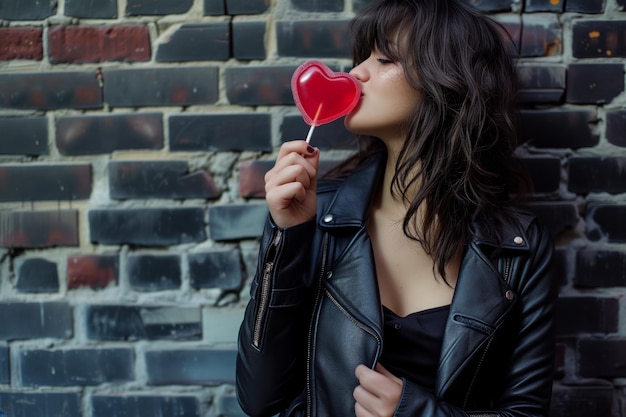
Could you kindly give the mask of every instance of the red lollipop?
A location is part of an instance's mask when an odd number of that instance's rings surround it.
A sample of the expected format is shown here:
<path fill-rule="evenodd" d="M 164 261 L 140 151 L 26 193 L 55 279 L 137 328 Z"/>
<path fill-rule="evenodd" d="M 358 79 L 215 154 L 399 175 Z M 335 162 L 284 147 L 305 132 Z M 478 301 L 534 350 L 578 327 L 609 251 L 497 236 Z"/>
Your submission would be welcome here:
<path fill-rule="evenodd" d="M 348 73 L 334 72 L 324 64 L 318 61 L 307 61 L 298 67 L 291 78 L 291 88 L 295 103 L 307 124 L 311 126 L 306 141 L 309 143 L 314 127 L 331 122 L 349 113 L 358 104 L 361 94 L 360 86 L 357 80 Z"/>

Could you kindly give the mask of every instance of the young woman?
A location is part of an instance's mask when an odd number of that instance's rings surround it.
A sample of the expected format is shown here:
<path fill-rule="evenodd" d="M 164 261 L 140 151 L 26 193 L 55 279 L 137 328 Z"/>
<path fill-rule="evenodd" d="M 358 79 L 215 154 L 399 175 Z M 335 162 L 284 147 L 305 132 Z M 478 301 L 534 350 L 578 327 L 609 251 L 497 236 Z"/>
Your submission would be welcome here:
<path fill-rule="evenodd" d="M 558 288 L 550 275 L 552 242 L 533 216 L 512 206 L 509 196 L 520 190 L 510 169 L 516 139 L 514 125 L 515 70 L 501 28 L 461 0 L 382 0 L 374 3 L 353 21 L 355 77 L 363 87 L 360 103 L 345 119 L 346 128 L 359 135 L 363 149 L 335 171 L 335 178 L 317 182 L 319 151 L 299 140 L 283 144 L 274 167 L 266 175 L 266 198 L 270 213 L 262 240 L 258 269 L 251 290 L 251 297 L 240 332 L 236 390 L 243 410 L 251 416 L 391 416 L 432 417 L 455 416 L 548 416 L 552 382 L 553 358 L 553 311 Z"/>

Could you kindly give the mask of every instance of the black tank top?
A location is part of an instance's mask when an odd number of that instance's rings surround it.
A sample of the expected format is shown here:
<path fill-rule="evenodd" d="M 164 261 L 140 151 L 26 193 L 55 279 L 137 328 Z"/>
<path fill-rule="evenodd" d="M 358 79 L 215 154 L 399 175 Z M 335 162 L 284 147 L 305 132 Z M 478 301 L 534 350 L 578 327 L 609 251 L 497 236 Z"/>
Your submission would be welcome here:
<path fill-rule="evenodd" d="M 391 310 L 383 306 L 384 324 L 384 334 L 383 351 L 379 362 L 393 374 L 413 382 L 434 393 L 439 357 L 446 323 L 450 309 L 450 305 L 414 312 L 406 317 L 399 317 Z"/>

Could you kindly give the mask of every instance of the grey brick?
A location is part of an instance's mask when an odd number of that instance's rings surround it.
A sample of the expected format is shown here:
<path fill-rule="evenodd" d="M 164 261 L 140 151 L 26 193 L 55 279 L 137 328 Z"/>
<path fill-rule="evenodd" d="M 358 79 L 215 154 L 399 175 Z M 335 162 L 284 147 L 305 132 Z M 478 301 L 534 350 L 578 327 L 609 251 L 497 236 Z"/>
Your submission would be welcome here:
<path fill-rule="evenodd" d="M 576 259 L 575 263 L 576 273 L 574 279 L 574 286 L 581 288 L 626 287 L 626 252 L 603 250 L 580 250 L 576 252 Z"/>
<path fill-rule="evenodd" d="M 266 33 L 266 21 L 257 21 L 237 20 L 232 22 L 232 33 L 233 55 L 235 59 L 242 60 L 264 60 L 266 57 L 265 39 Z"/>
<path fill-rule="evenodd" d="M 72 315 L 72 311 L 68 303 L 50 302 L 6 302 L 0 304 L 0 317 L 9 318 L 14 318 L 0 321 L 0 339 L 5 340 L 27 339 L 50 338 L 66 339 L 72 337 L 73 333 Z"/>
<path fill-rule="evenodd" d="M 126 14 L 129 16 L 154 15 L 159 15 L 180 14 L 185 13 L 190 10 L 190 9 L 193 4 L 193 0 L 179 0 L 175 1 L 165 0 L 127 0 Z"/>
<path fill-rule="evenodd" d="M 52 15 L 56 12 L 57 4 L 57 0 L 2 0 L 0 3 L 0 19 L 9 20 L 37 20 L 44 19 Z"/>
<path fill-rule="evenodd" d="M 271 116 L 267 113 L 243 113 L 241 114 L 217 114 L 185 116 L 187 115 L 175 116 L 170 117 L 170 150 L 178 151 L 271 151 Z"/>
<path fill-rule="evenodd" d="M 626 205 L 614 204 L 590 203 L 587 208 L 586 223 L 587 228 L 586 233 L 588 238 L 595 241 L 603 239 L 611 243 L 626 243 L 626 222 L 623 221 L 626 217 Z"/>
<path fill-rule="evenodd" d="M 93 395 L 91 399 L 93 417 L 147 417 L 164 416 L 201 417 L 200 400 L 192 395 L 168 395 L 160 392 L 159 396 L 149 395 L 144 394 L 140 395 L 124 394 L 120 395 Z"/>
<path fill-rule="evenodd" d="M 140 291 L 160 291 L 172 289 L 179 289 L 181 285 L 181 274 L 180 257 L 176 255 L 136 255 L 128 257 L 126 265 L 129 282 L 133 289 Z"/>
<path fill-rule="evenodd" d="M 582 104 L 601 104 L 610 103 L 613 99 L 624 91 L 624 64 L 604 64 L 570 64 L 568 69 L 566 101 L 569 103 Z"/>
<path fill-rule="evenodd" d="M 564 66 L 551 65 L 534 66 L 532 65 L 522 65 L 517 67 L 517 71 L 519 80 L 519 101 L 523 103 L 559 103 L 565 91 L 566 83 L 566 70 Z"/>
<path fill-rule="evenodd" d="M 214 60 L 226 60 L 230 58 L 230 24 L 227 22 L 219 22 L 215 23 L 195 24 L 184 24 L 170 36 L 166 42 L 159 45 L 156 54 L 156 61 L 161 62 L 176 62 L 191 61 Z"/>
<path fill-rule="evenodd" d="M 105 19 L 114 19 L 118 17 L 117 0 L 100 0 L 97 2 L 86 2 L 83 0 L 65 0 L 65 10 L 64 8 L 65 15 L 82 18 Z"/>
<path fill-rule="evenodd" d="M 230 15 L 241 15 L 258 14 L 263 13 L 268 10 L 270 3 L 268 0 L 224 0 L 226 7 L 226 13 Z"/>
<path fill-rule="evenodd" d="M 586 13 L 591 13 L 598 14 L 604 12 L 604 5 L 606 0 L 567 0 L 565 3 L 565 12 Z"/>
<path fill-rule="evenodd" d="M 564 8 L 564 1 L 544 0 L 524 0 L 524 12 L 528 13 L 535 12 L 553 12 L 562 13 Z"/>
<path fill-rule="evenodd" d="M 351 52 L 350 37 L 348 33 L 349 26 L 347 21 L 339 20 L 311 20 L 309 21 L 280 21 L 276 22 L 276 32 L 278 52 L 279 56 L 285 56 L 318 58 L 322 57 L 329 58 L 351 58 Z"/>
<path fill-rule="evenodd" d="M 7 385 L 10 383 L 10 352 L 8 346 L 4 345 L 0 345 L 0 384 Z M 2 398 L 0 393 L 0 406 L 2 403 Z M 0 410 L 3 409 L 1 406 Z"/>
<path fill-rule="evenodd" d="M 204 219 L 204 209 L 187 207 L 181 208 L 94 210 L 89 211 L 89 222 L 91 242 L 105 244 L 133 244 L 154 246 L 169 245 L 203 241 L 206 237 Z"/>
<path fill-rule="evenodd" d="M 226 92 L 228 99 L 231 104 L 235 104 L 249 106 L 272 105 L 293 105 L 294 101 L 290 86 L 291 78 L 296 67 L 292 66 L 277 66 L 273 67 L 265 66 L 263 67 L 229 67 L 225 69 L 224 80 L 226 87 Z"/>
<path fill-rule="evenodd" d="M 145 353 L 146 367 L 149 385 L 199 385 L 234 384 L 235 376 L 235 369 L 236 351 L 232 350 L 206 349 L 182 349 L 180 350 L 161 350 L 149 351 Z"/>
<path fill-rule="evenodd" d="M 0 393 L 0 410 L 4 411 L 7 417 L 82 417 L 81 404 L 81 394 L 76 392 L 52 393 L 26 393 L 14 391 L 4 391 Z"/>
<path fill-rule="evenodd" d="M 3 180 L 0 184 L 0 202 L 15 201 L 66 201 L 88 199 L 91 193 L 91 166 L 86 164 L 22 164 L 0 165 L 0 176 Z"/>
<path fill-rule="evenodd" d="M 132 381 L 134 377 L 134 360 L 133 349 L 87 349 L 55 350 L 20 350 L 17 365 L 23 386 L 92 386 L 107 383 L 119 383 Z"/>
<path fill-rule="evenodd" d="M 112 107 L 165 106 L 184 106 L 215 103 L 218 98 L 218 69 L 214 67 L 181 67 L 176 68 L 122 69 L 104 69 L 103 71 L 106 81 L 104 85 L 104 99 Z"/>
<path fill-rule="evenodd" d="M 86 308 L 86 321 L 87 335 L 90 339 L 97 340 L 199 340 L 202 336 L 201 316 L 199 308 L 191 307 L 161 306 L 150 306 L 92 305 Z"/>
<path fill-rule="evenodd" d="M 345 128 L 344 123 L 344 117 L 332 122 L 316 127 L 311 140 L 311 145 L 323 150 L 340 149 L 353 150 L 357 150 L 357 143 L 356 136 Z M 284 117 L 281 127 L 281 142 L 297 139 L 304 139 L 306 136 L 310 127 L 304 121 L 301 115 L 292 115 Z"/>
<path fill-rule="evenodd" d="M 204 0 L 204 16 L 218 16 L 226 14 L 225 4 L 224 0 Z"/>
<path fill-rule="evenodd" d="M 241 408 L 239 404 L 235 395 L 230 395 L 226 394 L 220 396 L 216 398 L 217 408 L 222 416 L 227 417 L 246 417 L 246 415 Z"/>
<path fill-rule="evenodd" d="M 230 204 L 228 205 L 216 205 L 209 207 L 209 225 L 210 235 L 212 239 L 218 241 L 260 237 L 268 211 L 266 204 Z"/>
<path fill-rule="evenodd" d="M 197 289 L 204 288 L 219 288 L 225 290 L 231 290 L 240 288 L 243 281 L 241 259 L 239 251 L 235 250 L 222 251 L 218 251 L 203 253 L 195 253 L 189 254 L 189 267 L 190 283 L 192 287 Z"/>
<path fill-rule="evenodd" d="M 15 155 L 23 154 L 26 155 L 45 155 L 49 154 L 48 141 L 47 117 L 16 117 L 6 118 L 2 117 L 0 120 L 0 132 L 3 132 L 3 137 L 0 143 L 0 154 Z"/>
<path fill-rule="evenodd" d="M 57 210 L 55 211 L 0 211 L 0 247 L 21 248 L 40 248 L 58 246 L 78 246 L 78 212 L 74 210 Z"/>
<path fill-rule="evenodd" d="M 18 269 L 18 279 L 16 285 L 18 291 L 24 293 L 50 293 L 59 291 L 59 280 L 56 263 L 40 258 L 31 258 L 23 261 Z"/>
<path fill-rule="evenodd" d="M 315 1 L 305 0 L 290 0 L 292 5 L 296 10 L 308 12 L 316 12 L 320 13 L 329 12 L 340 12 L 344 11 L 344 6 L 343 2 L 338 1 L 334 0 L 319 0 Z"/>
<path fill-rule="evenodd" d="M 558 110 L 524 110 L 520 112 L 521 122 L 520 136 L 523 141 L 528 141 L 531 145 L 541 148 L 570 148 L 575 149 L 596 146 L 599 142 L 599 136 L 593 128 L 597 121 L 596 111 L 580 110 L 556 109 Z"/>
<path fill-rule="evenodd" d="M 575 193 L 605 192 L 613 194 L 617 194 L 626 192 L 626 172 L 623 168 L 626 163 L 626 158 L 620 157 L 571 157 L 569 160 L 568 190 Z"/>

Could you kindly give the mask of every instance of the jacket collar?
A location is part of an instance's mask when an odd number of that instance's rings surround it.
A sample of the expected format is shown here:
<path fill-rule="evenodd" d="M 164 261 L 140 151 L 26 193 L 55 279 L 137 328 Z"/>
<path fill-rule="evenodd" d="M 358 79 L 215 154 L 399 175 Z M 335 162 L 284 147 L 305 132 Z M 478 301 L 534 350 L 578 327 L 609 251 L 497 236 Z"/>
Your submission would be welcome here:
<path fill-rule="evenodd" d="M 386 152 L 379 152 L 371 158 L 369 162 L 355 171 L 336 187 L 331 187 L 334 192 L 333 198 L 328 205 L 322 207 L 318 221 L 319 227 L 323 229 L 354 227 L 360 228 L 365 226 L 369 213 L 370 204 L 376 191 L 375 183 L 381 179 L 386 161 Z M 473 241 L 478 245 L 517 251 L 529 251 L 529 244 L 526 232 L 532 217 L 520 213 L 516 222 L 510 222 L 504 225 L 502 232 L 503 241 L 499 242 L 489 231 L 489 226 L 478 221 L 473 221 L 471 227 L 473 234 Z"/>

